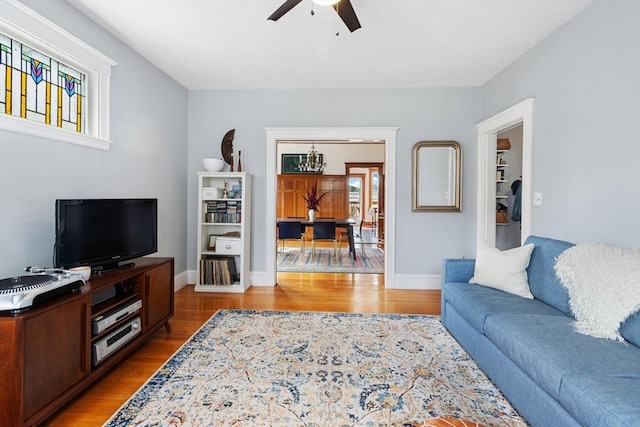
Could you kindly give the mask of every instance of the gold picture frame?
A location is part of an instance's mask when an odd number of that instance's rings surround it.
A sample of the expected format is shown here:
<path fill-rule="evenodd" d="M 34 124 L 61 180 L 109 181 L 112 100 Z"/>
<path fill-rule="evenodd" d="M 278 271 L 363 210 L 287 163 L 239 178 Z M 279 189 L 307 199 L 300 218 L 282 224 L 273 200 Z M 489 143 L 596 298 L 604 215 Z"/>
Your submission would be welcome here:
<path fill-rule="evenodd" d="M 209 234 L 208 245 L 208 250 L 215 250 L 216 245 L 216 241 L 217 235 L 215 235 L 211 234 L 210 236 Z"/>

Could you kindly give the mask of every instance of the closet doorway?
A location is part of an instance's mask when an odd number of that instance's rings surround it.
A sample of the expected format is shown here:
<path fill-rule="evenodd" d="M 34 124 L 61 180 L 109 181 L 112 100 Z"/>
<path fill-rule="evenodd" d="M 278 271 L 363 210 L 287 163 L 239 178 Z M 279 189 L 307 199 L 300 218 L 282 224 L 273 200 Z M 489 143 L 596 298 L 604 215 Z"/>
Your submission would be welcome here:
<path fill-rule="evenodd" d="M 498 145 L 496 157 L 497 161 L 496 208 L 496 212 L 502 211 L 502 215 L 496 217 L 496 249 L 505 250 L 520 247 L 522 239 L 528 236 L 521 236 L 522 206 L 522 189 L 523 139 L 522 124 L 511 129 L 503 131 L 497 134 L 498 141 L 505 141 L 507 149 Z"/>
<path fill-rule="evenodd" d="M 522 132 L 522 165 L 521 200 L 520 245 L 531 233 L 532 211 L 532 180 L 533 108 L 534 98 L 529 98 L 498 114 L 476 125 L 478 132 L 478 199 L 477 222 L 477 243 L 483 240 L 495 246 L 497 241 L 496 237 L 496 198 L 498 194 L 496 190 L 496 174 L 497 166 L 496 159 L 498 134 L 499 135 L 521 126 Z"/>

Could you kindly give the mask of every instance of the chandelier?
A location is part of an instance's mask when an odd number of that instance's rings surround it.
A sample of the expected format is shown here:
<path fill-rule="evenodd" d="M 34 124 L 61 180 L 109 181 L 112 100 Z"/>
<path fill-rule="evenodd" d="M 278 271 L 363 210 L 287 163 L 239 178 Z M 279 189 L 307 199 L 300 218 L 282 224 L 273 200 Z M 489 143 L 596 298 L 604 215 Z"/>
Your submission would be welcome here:
<path fill-rule="evenodd" d="M 301 172 L 312 173 L 321 173 L 324 169 L 327 164 L 322 162 L 322 154 L 319 154 L 314 145 L 314 143 L 312 143 L 311 147 L 305 159 L 301 154 L 299 157 L 299 162 L 297 167 Z"/>

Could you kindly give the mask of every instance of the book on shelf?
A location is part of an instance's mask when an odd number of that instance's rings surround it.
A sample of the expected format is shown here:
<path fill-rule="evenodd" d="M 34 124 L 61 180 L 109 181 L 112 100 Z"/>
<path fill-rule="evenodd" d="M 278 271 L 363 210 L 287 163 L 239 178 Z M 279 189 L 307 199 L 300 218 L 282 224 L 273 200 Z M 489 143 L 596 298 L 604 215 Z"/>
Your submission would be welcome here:
<path fill-rule="evenodd" d="M 208 285 L 227 286 L 232 285 L 239 280 L 239 276 L 237 272 L 235 258 L 234 256 L 205 256 L 200 261 L 200 283 L 204 285 Z"/>
<path fill-rule="evenodd" d="M 241 223 L 241 201 L 237 200 L 219 200 L 215 201 L 206 201 L 205 203 L 204 222 L 209 223 Z"/>

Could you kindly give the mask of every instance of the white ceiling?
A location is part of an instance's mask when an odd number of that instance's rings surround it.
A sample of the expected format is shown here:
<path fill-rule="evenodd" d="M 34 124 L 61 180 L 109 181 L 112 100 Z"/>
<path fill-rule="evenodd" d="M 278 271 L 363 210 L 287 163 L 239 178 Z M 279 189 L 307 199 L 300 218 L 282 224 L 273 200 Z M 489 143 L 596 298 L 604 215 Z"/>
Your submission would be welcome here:
<path fill-rule="evenodd" d="M 481 85 L 589 4 L 593 0 L 351 0 L 362 27 L 351 34 L 332 8 L 315 5 L 315 16 L 310 15 L 311 0 L 304 0 L 276 22 L 266 20 L 285 0 L 67 0 L 77 7 L 188 89 L 367 88 L 400 87 L 475 86 Z"/>

